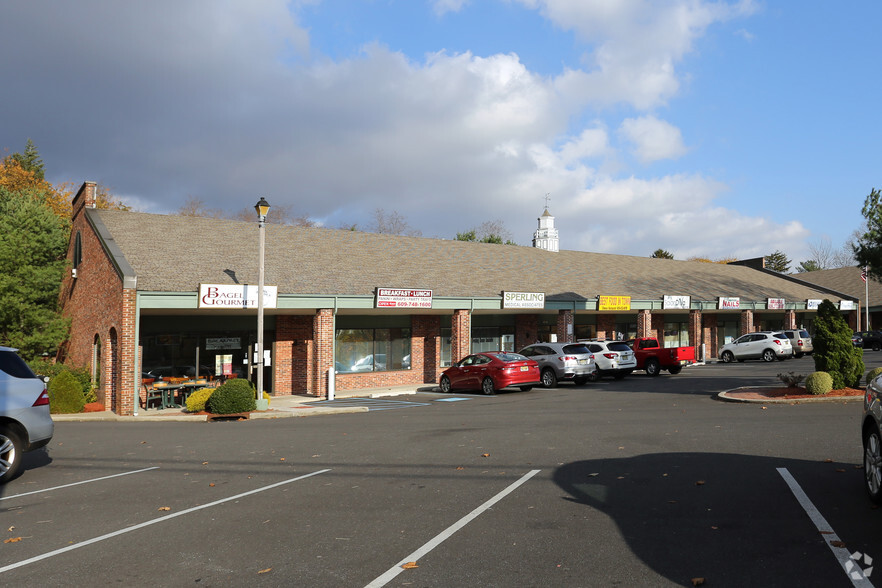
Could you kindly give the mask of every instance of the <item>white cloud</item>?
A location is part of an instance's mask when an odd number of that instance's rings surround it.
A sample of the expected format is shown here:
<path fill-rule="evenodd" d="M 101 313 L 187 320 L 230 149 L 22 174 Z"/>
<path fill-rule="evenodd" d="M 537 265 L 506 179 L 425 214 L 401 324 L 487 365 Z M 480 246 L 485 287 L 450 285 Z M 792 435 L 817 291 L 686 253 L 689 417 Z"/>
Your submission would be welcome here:
<path fill-rule="evenodd" d="M 449 12 L 460 12 L 464 5 L 468 4 L 469 0 L 434 0 L 432 3 L 433 10 L 437 16 L 442 16 Z"/>
<path fill-rule="evenodd" d="M 624 120 L 618 130 L 633 146 L 636 157 L 643 163 L 649 163 L 664 159 L 676 159 L 683 155 L 686 151 L 680 130 L 667 122 L 650 115 L 638 118 L 629 118 Z"/>

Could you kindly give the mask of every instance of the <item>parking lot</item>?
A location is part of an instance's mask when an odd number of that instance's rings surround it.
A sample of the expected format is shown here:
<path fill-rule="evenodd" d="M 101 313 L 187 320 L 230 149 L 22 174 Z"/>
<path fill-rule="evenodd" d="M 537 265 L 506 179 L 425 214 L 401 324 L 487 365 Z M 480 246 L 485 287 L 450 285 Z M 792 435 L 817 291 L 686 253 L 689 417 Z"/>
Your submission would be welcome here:
<path fill-rule="evenodd" d="M 783 371 L 812 372 L 811 358 L 781 362 L 699 366 L 651 379 L 637 372 L 625 379 L 493 395 L 422 393 L 398 398 L 402 409 L 309 418 L 207 423 L 59 423 L 47 453 L 28 454 L 23 475 L 0 489 L 3 539 L 0 578 L 7 585 L 41 586 L 86 583 L 164 586 L 207 585 L 396 586 L 690 586 L 699 578 L 708 586 L 869 586 L 874 578 L 854 580 L 847 574 L 882 556 L 882 510 L 872 508 L 862 489 L 859 402 L 776 405 L 724 403 L 713 398 L 717 392 L 741 386 L 778 384 L 775 374 Z M 882 365 L 882 352 L 866 352 L 867 369 Z"/>

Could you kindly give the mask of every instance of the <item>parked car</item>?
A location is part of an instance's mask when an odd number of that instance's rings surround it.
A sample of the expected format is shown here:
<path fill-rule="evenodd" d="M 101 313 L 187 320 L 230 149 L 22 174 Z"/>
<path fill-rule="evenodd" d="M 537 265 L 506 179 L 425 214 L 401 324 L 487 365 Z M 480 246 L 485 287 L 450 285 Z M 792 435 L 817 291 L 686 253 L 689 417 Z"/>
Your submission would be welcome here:
<path fill-rule="evenodd" d="M 582 343 L 558 343 L 539 343 L 528 346 L 520 350 L 519 354 L 537 362 L 539 367 L 542 385 L 546 388 L 554 388 L 559 381 L 572 381 L 577 385 L 584 385 L 596 371 L 595 360 L 594 356 L 586 345 Z"/>
<path fill-rule="evenodd" d="M 804 329 L 798 329 L 796 330 L 787 330 L 783 331 L 790 340 L 794 357 L 798 358 L 812 353 L 813 351 L 812 339 L 808 332 Z"/>
<path fill-rule="evenodd" d="M 792 358 L 793 350 L 790 340 L 785 333 L 778 331 L 774 332 L 755 332 L 744 335 L 732 342 L 724 345 L 720 348 L 719 357 L 723 362 L 729 363 L 736 360 L 740 362 L 750 359 L 761 359 L 770 363 L 776 359 L 782 360 Z"/>
<path fill-rule="evenodd" d="M 45 381 L 36 375 L 18 355 L 16 349 L 0 346 L 0 484 L 5 483 L 14 478 L 20 470 L 23 453 L 43 447 L 48 444 L 54 434 L 54 425 L 50 413 L 49 398 Z"/>
<path fill-rule="evenodd" d="M 636 357 L 631 347 L 625 341 L 613 341 L 598 340 L 586 342 L 587 347 L 594 355 L 597 368 L 595 378 L 611 376 L 617 379 L 622 379 L 631 373 L 637 366 Z"/>
<path fill-rule="evenodd" d="M 863 339 L 860 333 L 854 333 L 851 339 L 854 347 L 858 347 L 863 348 Z"/>
<path fill-rule="evenodd" d="M 878 504 L 882 504 L 882 375 L 871 381 L 867 387 L 863 405 L 862 434 L 864 453 L 864 462 L 865 486 L 870 498 Z"/>
<path fill-rule="evenodd" d="M 523 391 L 529 391 L 535 385 L 541 384 L 538 362 L 516 353 L 506 352 L 483 352 L 468 356 L 453 365 L 442 373 L 439 383 L 442 392 L 449 392 L 455 389 L 472 389 L 481 390 L 484 394 L 491 395 L 497 390 L 511 386 L 518 386 Z"/>
<path fill-rule="evenodd" d="M 666 370 L 673 375 L 680 373 L 683 367 L 695 363 L 695 348 L 690 346 L 670 347 L 661 347 L 657 339 L 646 337 L 631 340 L 627 342 L 634 352 L 637 362 L 636 369 L 645 371 L 648 376 L 659 376 L 662 370 Z"/>
<path fill-rule="evenodd" d="M 860 337 L 862 341 L 862 347 L 865 349 L 871 349 L 874 351 L 879 351 L 882 347 L 882 332 L 878 331 L 863 331 L 861 332 L 855 332 L 854 335 Z"/>

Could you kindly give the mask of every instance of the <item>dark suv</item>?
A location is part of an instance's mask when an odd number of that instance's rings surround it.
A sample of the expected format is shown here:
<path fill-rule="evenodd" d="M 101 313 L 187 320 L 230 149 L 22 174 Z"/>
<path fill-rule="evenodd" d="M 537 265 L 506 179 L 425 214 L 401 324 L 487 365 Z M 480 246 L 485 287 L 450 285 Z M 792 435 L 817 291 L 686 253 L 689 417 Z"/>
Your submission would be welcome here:
<path fill-rule="evenodd" d="M 874 502 L 882 504 L 882 375 L 871 381 L 867 386 L 863 407 L 862 434 L 864 453 L 864 462 L 865 486 L 870 497 Z"/>
<path fill-rule="evenodd" d="M 862 338 L 862 345 L 864 349 L 871 349 L 874 351 L 879 351 L 882 347 L 882 332 L 878 331 L 863 331 L 853 333 Z"/>

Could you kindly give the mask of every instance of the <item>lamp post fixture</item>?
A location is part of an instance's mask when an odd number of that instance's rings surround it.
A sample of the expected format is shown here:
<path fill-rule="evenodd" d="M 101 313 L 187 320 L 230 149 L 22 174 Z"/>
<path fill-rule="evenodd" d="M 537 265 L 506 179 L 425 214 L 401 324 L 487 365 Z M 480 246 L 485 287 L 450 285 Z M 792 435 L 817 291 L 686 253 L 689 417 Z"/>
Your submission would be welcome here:
<path fill-rule="evenodd" d="M 264 342 L 264 268 L 265 246 L 265 227 L 266 217 L 270 208 L 268 202 L 262 197 L 255 206 L 258 217 L 259 235 L 259 263 L 258 286 L 258 305 L 256 362 L 258 371 L 257 376 L 257 381 L 256 400 L 263 400 L 264 360 L 263 346 Z"/>

